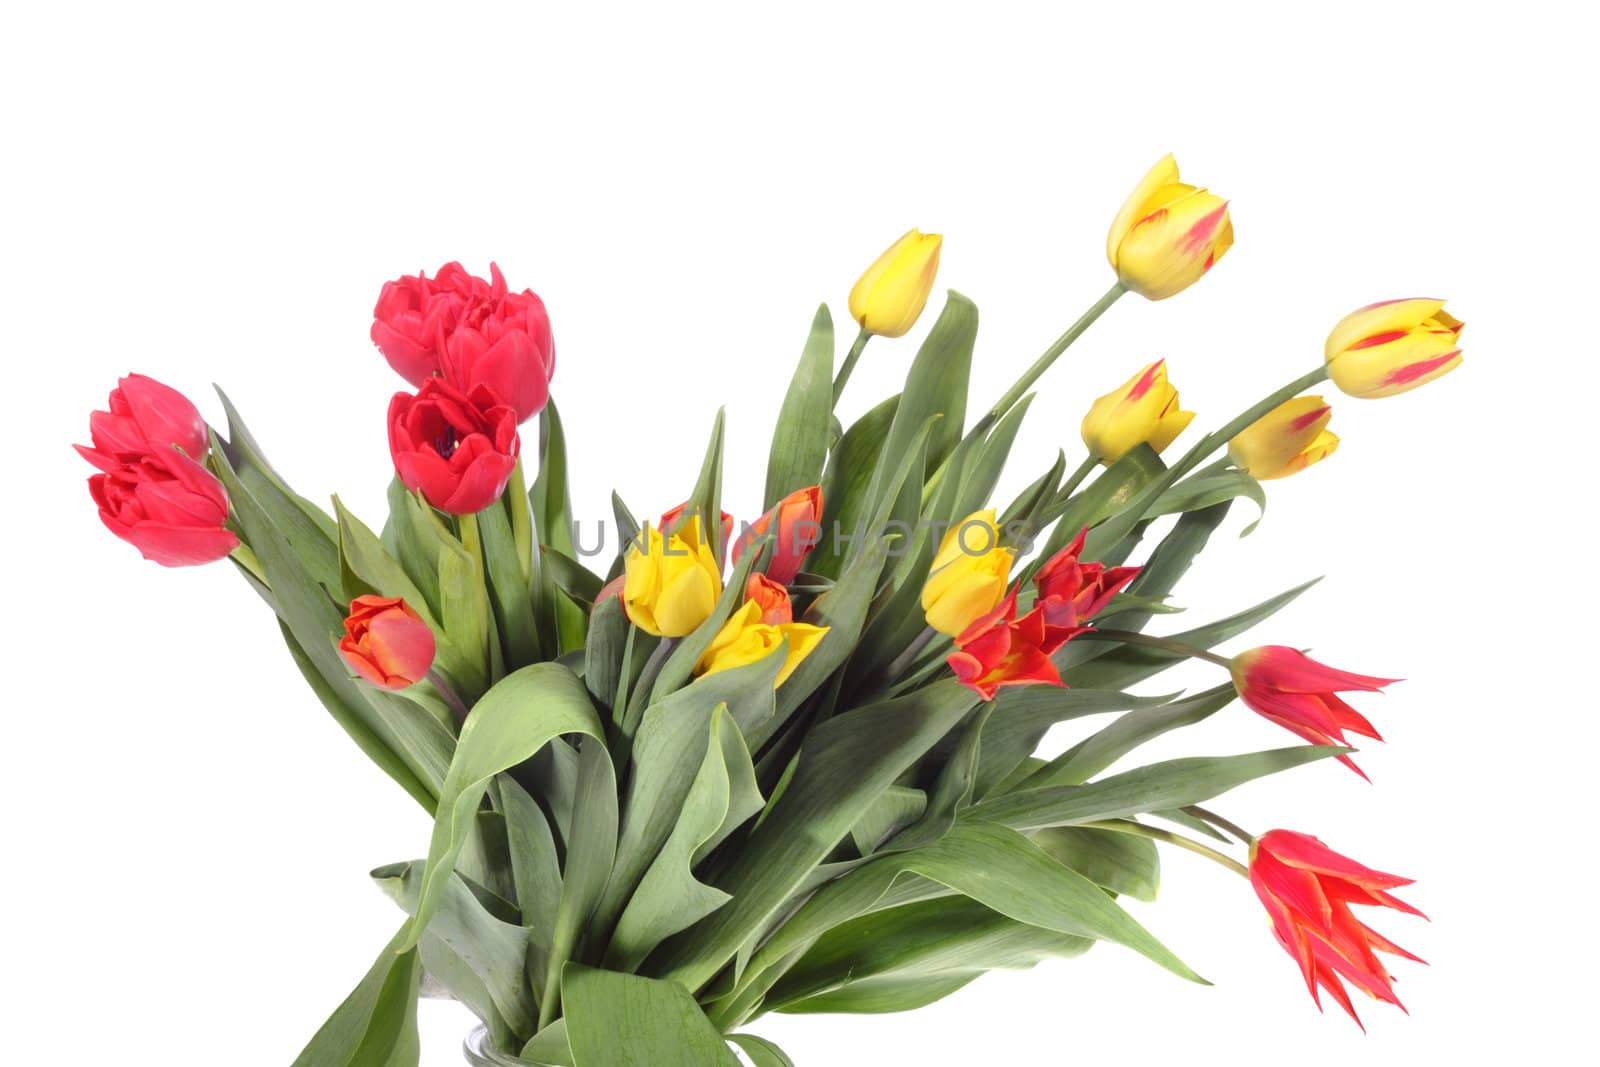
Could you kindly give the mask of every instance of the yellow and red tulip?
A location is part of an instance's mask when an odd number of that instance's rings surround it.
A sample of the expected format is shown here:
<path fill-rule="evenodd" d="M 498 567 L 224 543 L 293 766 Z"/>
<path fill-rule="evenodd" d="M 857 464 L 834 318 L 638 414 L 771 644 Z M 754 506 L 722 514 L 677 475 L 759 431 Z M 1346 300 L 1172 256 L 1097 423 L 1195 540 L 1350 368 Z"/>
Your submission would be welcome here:
<path fill-rule="evenodd" d="M 1361 1025 L 1341 978 L 1378 1000 L 1403 1008 L 1393 989 L 1392 977 L 1376 953 L 1382 952 L 1418 962 L 1424 962 L 1360 922 L 1351 911 L 1351 904 L 1385 907 L 1420 917 L 1423 913 L 1391 895 L 1388 890 L 1411 884 L 1412 880 L 1374 870 L 1336 852 L 1311 835 L 1279 829 L 1264 834 L 1251 844 L 1249 870 L 1251 883 L 1269 915 L 1276 939 L 1298 964 L 1315 1003 L 1322 1008 L 1318 987 L 1327 991 L 1356 1022 Z"/>
<path fill-rule="evenodd" d="M 1226 201 L 1200 187 L 1182 183 L 1175 159 L 1169 154 L 1151 168 L 1119 211 L 1109 232 L 1107 246 L 1108 259 L 1124 288 L 1154 300 L 1166 299 L 1193 284 L 1217 262 L 1233 244 L 1233 230 Z"/>
<path fill-rule="evenodd" d="M 1333 454 L 1339 443 L 1339 437 L 1326 428 L 1331 420 L 1331 407 L 1319 396 L 1303 396 L 1286 401 L 1236 435 L 1229 443 L 1229 455 L 1236 466 L 1260 481 L 1282 478 L 1301 471 Z"/>
<path fill-rule="evenodd" d="M 732 563 L 737 564 L 744 551 L 775 528 L 775 540 L 765 568 L 766 575 L 785 587 L 793 582 L 808 554 L 819 543 L 821 536 L 820 520 L 823 513 L 823 494 L 820 486 L 813 486 L 792 492 L 740 534 L 732 552 Z"/>
<path fill-rule="evenodd" d="M 1421 297 L 1380 302 L 1361 308 L 1342 319 L 1330 333 L 1324 350 L 1331 380 L 1346 394 L 1362 398 L 1382 398 L 1409 391 L 1449 373 L 1463 362 L 1458 338 L 1464 324 L 1443 310 L 1445 301 Z"/>
<path fill-rule="evenodd" d="M 1081 433 L 1090 453 L 1111 464 L 1143 442 L 1159 453 L 1176 439 L 1194 418 L 1194 413 L 1181 410 L 1178 392 L 1168 381 L 1164 360 L 1158 360 L 1144 368 L 1120 387 L 1096 400 L 1083 420 Z"/>
<path fill-rule="evenodd" d="M 1099 562 L 1080 562 L 1088 531 L 1086 526 L 1071 543 L 1044 563 L 1036 573 L 1033 580 L 1037 589 L 1036 605 L 1044 610 L 1046 621 L 1056 627 L 1076 627 L 1100 613 L 1113 597 L 1135 579 L 1140 571 L 1139 567 L 1120 567 L 1106 568 Z"/>
<path fill-rule="evenodd" d="M 689 634 L 709 617 L 722 590 L 721 566 L 713 548 L 703 536 L 700 515 L 691 513 L 672 534 L 647 525 L 629 544 L 625 554 L 624 604 L 629 620 L 641 629 L 656 636 L 679 637 Z"/>
<path fill-rule="evenodd" d="M 781 646 L 787 648 L 786 658 L 775 680 L 775 685 L 781 685 L 819 644 L 830 628 L 803 623 L 787 622 L 775 623 L 764 621 L 764 617 L 772 612 L 772 607 L 754 599 L 748 599 L 721 628 L 697 663 L 696 674 L 704 675 L 743 666 L 763 660 Z"/>
<path fill-rule="evenodd" d="M 944 535 L 921 594 L 921 604 L 930 628 L 953 637 L 959 635 L 976 621 L 994 610 L 1004 598 L 1015 553 L 1000 546 L 1000 533 L 995 510 L 990 509 L 969 515 Z"/>
<path fill-rule="evenodd" d="M 1323 665 L 1295 649 L 1284 646 L 1264 646 L 1233 656 L 1231 670 L 1234 685 L 1244 703 L 1258 714 L 1315 745 L 1345 745 L 1345 731 L 1381 742 L 1381 736 L 1368 720 L 1335 694 L 1345 691 L 1377 692 L 1398 680 L 1351 673 Z M 1337 758 L 1363 778 L 1367 777 L 1346 754 Z"/>
<path fill-rule="evenodd" d="M 913 228 L 881 254 L 856 282 L 849 295 L 848 305 L 851 316 L 869 333 L 889 337 L 901 337 L 913 327 L 925 307 L 937 274 L 943 236 L 936 234 L 924 234 Z"/>

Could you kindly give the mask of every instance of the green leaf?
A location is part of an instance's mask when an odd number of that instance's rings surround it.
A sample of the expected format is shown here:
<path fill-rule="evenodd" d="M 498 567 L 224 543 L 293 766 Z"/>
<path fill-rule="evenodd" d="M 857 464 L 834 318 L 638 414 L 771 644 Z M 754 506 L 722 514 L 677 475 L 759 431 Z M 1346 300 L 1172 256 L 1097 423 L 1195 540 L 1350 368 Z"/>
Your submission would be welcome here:
<path fill-rule="evenodd" d="M 691 869 L 696 861 L 722 835 L 760 811 L 762 797 L 753 789 L 754 770 L 737 727 L 729 721 L 725 705 L 719 705 L 712 713 L 705 756 L 677 815 L 674 828 L 640 881 L 618 922 L 605 958 L 606 967 L 630 972 L 665 938 L 685 928 L 717 909 L 728 899 L 728 894 L 697 881 Z M 742 787 L 736 797 L 734 784 L 736 774 Z"/>
<path fill-rule="evenodd" d="M 437 567 L 440 590 L 440 620 L 448 640 L 458 652 L 460 671 L 455 676 L 468 697 L 487 688 L 492 669 L 490 650 L 490 605 L 480 562 L 452 539 L 440 542 Z"/>
<path fill-rule="evenodd" d="M 850 831 L 883 792 L 977 704 L 977 697 L 950 679 L 905 697 L 841 714 L 814 728 L 804 741 L 793 778 L 715 883 L 733 898 L 728 904 L 662 946 L 661 972 L 693 990 L 705 983 L 769 920 L 807 876 Z"/>
<path fill-rule="evenodd" d="M 948 291 L 944 308 L 920 348 L 909 370 L 897 419 L 897 429 L 891 431 L 885 456 L 899 457 L 898 448 L 909 443 L 921 425 L 934 415 L 941 416 L 928 444 L 928 468 L 936 469 L 943 464 L 963 437 L 970 370 L 978 326 L 978 309 L 970 299 L 952 289 Z"/>
<path fill-rule="evenodd" d="M 1237 756 L 1176 759 L 1146 766 L 1085 785 L 1024 789 L 983 801 L 967 811 L 968 818 L 985 820 L 1024 830 L 1118 818 L 1201 803 L 1254 779 L 1351 751 L 1337 746 L 1298 746 Z"/>
<path fill-rule="evenodd" d="M 795 1067 L 794 1062 L 776 1044 L 752 1034 L 733 1034 L 727 1039 L 738 1046 L 750 1060 L 754 1067 Z"/>
<path fill-rule="evenodd" d="M 440 540 L 447 536 L 438 523 L 423 511 L 425 505 L 396 477 L 391 480 L 387 496 L 391 515 L 384 531 L 383 542 L 421 593 L 431 612 L 437 617 L 440 605 L 437 565 Z"/>
<path fill-rule="evenodd" d="M 789 493 L 820 483 L 827 455 L 832 415 L 832 382 L 835 345 L 833 326 L 828 308 L 825 303 L 817 311 L 805 346 L 777 419 L 768 462 L 763 512 L 768 511 Z"/>
<path fill-rule="evenodd" d="M 1244 471 L 1235 469 L 1202 471 L 1173 485 L 1158 497 L 1146 512 L 1145 518 L 1200 510 L 1241 497 L 1248 498 L 1256 504 L 1259 512 L 1258 518 L 1243 531 L 1241 536 L 1247 535 L 1258 526 L 1266 505 L 1266 492 L 1259 482 Z"/>
<path fill-rule="evenodd" d="M 1058 723 L 1084 716 L 1164 704 L 1170 697 L 1141 697 L 1115 690 L 1071 689 L 1049 686 L 1022 686 L 1001 688 L 984 729 L 979 755 L 974 792 L 980 799 L 987 795 L 1036 749 L 1050 728 Z"/>
<path fill-rule="evenodd" d="M 528 792 L 509 775 L 502 775 L 495 781 L 498 792 L 497 806 L 505 813 L 512 876 L 523 925 L 528 928 L 533 939 L 547 953 L 552 944 L 562 887 L 560 859 L 553 834 L 545 814 Z"/>
<path fill-rule="evenodd" d="M 1149 484 L 1160 477 L 1166 468 L 1155 452 L 1145 444 L 1141 444 L 1107 467 L 1087 486 L 1065 501 L 1058 500 L 1054 508 L 1047 509 L 1038 517 L 1041 525 L 1054 517 L 1052 513 L 1059 508 L 1061 517 L 1034 560 L 1021 571 L 1021 579 L 1026 580 L 1044 562 L 1071 543 L 1085 527 L 1093 528 L 1127 508 Z M 1085 550 L 1084 559 L 1102 559 L 1107 546 L 1121 540 L 1121 535 L 1106 544 L 1093 543 Z"/>
<path fill-rule="evenodd" d="M 707 538 L 718 558 L 722 558 L 726 549 L 720 517 L 721 513 L 720 500 L 724 458 L 725 410 L 718 409 L 698 479 L 693 491 L 687 499 L 679 525 L 696 515 L 700 516 L 703 536 Z M 662 531 L 667 534 L 673 533 L 675 529 Z"/>
<path fill-rule="evenodd" d="M 563 427 L 555 403 L 547 403 L 540 416 L 540 468 L 533 487 L 528 494 L 537 534 L 544 546 L 541 561 L 545 566 L 541 576 L 548 585 L 552 577 L 548 571 L 549 553 L 553 551 L 571 559 L 577 555 L 573 537 L 573 515 L 568 482 L 567 450 Z M 583 646 L 587 620 L 584 610 L 571 593 L 565 590 L 552 595 L 555 627 L 560 650 L 566 652 Z"/>
<path fill-rule="evenodd" d="M 529 930 L 497 919 L 486 910 L 458 875 L 450 879 L 429 928 L 418 946 L 428 973 L 459 999 L 482 1012 L 482 1003 L 474 1003 L 479 992 L 486 996 L 490 1006 L 512 1035 L 525 1039 L 536 1030 L 536 1009 L 524 974 L 531 942 Z M 414 914 L 421 886 L 421 863 L 401 863 L 377 869 L 370 876 L 407 914 Z M 509 1035 L 495 1035 L 498 1045 Z"/>
<path fill-rule="evenodd" d="M 932 517 L 953 522 L 985 507 L 998 483 L 1020 427 L 1033 401 L 1033 394 L 1029 394 L 1002 417 L 981 444 L 972 463 L 961 473 L 960 490 L 953 506 L 945 513 Z M 953 472 L 953 466 L 946 473 L 947 478 Z"/>
<path fill-rule="evenodd" d="M 612 597 L 596 607 L 590 621 L 584 652 L 584 681 L 598 706 L 611 707 L 616 703 L 619 679 L 629 627 L 620 597 Z"/>
<path fill-rule="evenodd" d="M 820 938 L 772 989 L 761 1010 L 790 1011 L 790 1005 L 824 993 L 853 990 L 861 983 L 889 976 L 901 978 L 974 977 L 993 969 L 1025 969 L 1046 958 L 1078 956 L 1094 944 L 1093 940 L 1023 924 L 966 897 L 952 896 L 874 911 L 833 928 Z"/>
<path fill-rule="evenodd" d="M 577 1067 L 737 1067 L 738 1062 L 719 1032 L 712 1026 L 688 992 L 674 983 L 569 964 L 564 971 L 561 984 L 569 1044 Z"/>
<path fill-rule="evenodd" d="M 870 856 L 879 846 L 919 820 L 928 808 L 928 796 L 923 790 L 909 787 L 892 786 L 880 796 L 851 830 L 851 836 L 861 856 Z"/>
<path fill-rule="evenodd" d="M 1155 843 L 1150 839 L 1130 834 L 1087 827 L 1055 827 L 1036 831 L 1030 838 L 1053 858 L 1107 890 L 1146 902 L 1155 901 L 1160 881 L 1160 859 Z"/>
<path fill-rule="evenodd" d="M 406 932 L 402 929 L 385 948 L 360 983 L 335 1011 L 294 1061 L 295 1067 L 417 1067 L 420 1060 L 420 1043 L 417 1030 L 416 1005 L 421 966 L 416 950 L 399 951 Z"/>
<path fill-rule="evenodd" d="M 1233 702 L 1237 695 L 1231 682 L 1163 706 L 1138 708 L 1122 716 L 1049 762 L 1022 783 L 1023 789 L 1055 785 L 1079 785 L 1100 773 L 1137 747 L 1167 732 L 1202 721 Z"/>
<path fill-rule="evenodd" d="M 603 739 L 592 737 L 581 740 L 577 784 L 561 894 L 546 972 L 540 1024 L 546 1024 L 555 1018 L 558 1008 L 554 1001 L 564 965 L 571 959 L 580 935 L 597 907 L 614 868 L 618 836 L 617 781 L 611 758 Z"/>
<path fill-rule="evenodd" d="M 853 983 L 846 987 L 785 1005 L 780 1009 L 783 1014 L 886 1014 L 915 1010 L 932 1004 L 960 990 L 978 977 L 978 973 L 958 973 L 952 976 L 940 975 L 932 977 L 892 975 Z"/>
<path fill-rule="evenodd" d="M 546 545 L 542 551 L 541 558 L 557 589 L 566 594 L 575 605 L 592 605 L 599 595 L 604 583 L 602 578 L 561 550 Z M 563 643 L 564 651 L 569 647 Z"/>
<path fill-rule="evenodd" d="M 869 508 L 868 489 L 898 408 L 900 397 L 894 396 L 880 403 L 855 422 L 837 443 L 830 454 L 823 481 L 824 495 L 823 538 L 807 558 L 807 567 L 826 578 L 836 578 L 841 571 L 845 556 L 841 538 L 835 535 L 838 530 L 848 534 L 865 529 L 864 521 Z"/>
<path fill-rule="evenodd" d="M 1071 687 L 1108 688 L 1126 688 L 1188 659 L 1185 655 L 1147 646 L 1119 645 L 1088 662 L 1077 666 L 1066 665 L 1062 677 Z M 1245 632 L 1283 608 L 1321 579 L 1314 579 L 1243 611 L 1206 625 L 1171 635 L 1169 640 L 1198 649 L 1207 650 Z"/>
<path fill-rule="evenodd" d="M 604 743 L 604 729 L 581 682 L 569 670 L 555 663 L 529 665 L 503 679 L 476 703 L 464 726 L 440 796 L 417 912 L 412 921 L 405 948 L 415 945 L 442 897 L 474 815 L 493 776 L 527 760 L 555 738 L 569 733 L 586 734 Z"/>

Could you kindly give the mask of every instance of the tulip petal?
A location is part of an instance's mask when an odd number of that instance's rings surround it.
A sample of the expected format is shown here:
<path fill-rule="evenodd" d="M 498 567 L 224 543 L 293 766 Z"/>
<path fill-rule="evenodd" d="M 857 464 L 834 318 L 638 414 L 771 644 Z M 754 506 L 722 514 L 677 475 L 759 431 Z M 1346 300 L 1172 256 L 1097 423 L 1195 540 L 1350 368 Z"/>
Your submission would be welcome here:
<path fill-rule="evenodd" d="M 1329 334 L 1325 344 L 1325 356 L 1330 361 L 1340 354 L 1361 344 L 1366 339 L 1386 334 L 1407 332 L 1438 313 L 1445 304 L 1444 300 L 1429 298 L 1408 298 L 1377 302 L 1359 309 L 1342 318 Z"/>
<path fill-rule="evenodd" d="M 1118 263 L 1118 250 L 1124 239 L 1137 221 L 1149 213 L 1147 205 L 1158 193 L 1162 187 L 1179 183 L 1179 169 L 1173 155 L 1169 153 L 1156 162 L 1141 179 L 1117 213 L 1109 231 L 1107 241 L 1107 255 L 1110 265 L 1116 270 Z"/>

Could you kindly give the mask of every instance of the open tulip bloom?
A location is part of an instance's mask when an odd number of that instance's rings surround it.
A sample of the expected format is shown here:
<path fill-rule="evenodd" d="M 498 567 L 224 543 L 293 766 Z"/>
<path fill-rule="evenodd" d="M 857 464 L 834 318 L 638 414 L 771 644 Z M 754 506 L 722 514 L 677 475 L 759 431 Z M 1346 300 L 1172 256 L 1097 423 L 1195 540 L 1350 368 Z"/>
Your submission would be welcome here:
<path fill-rule="evenodd" d="M 1193 982 L 1192 967 L 1117 902 L 1155 896 L 1162 845 L 1205 855 L 1258 899 L 1307 988 L 1351 1010 L 1349 988 L 1398 1005 L 1382 955 L 1410 956 L 1353 917 L 1352 904 L 1412 911 L 1387 893 L 1401 883 L 1298 833 L 1253 834 L 1204 804 L 1254 779 L 1350 755 L 1347 738 L 1377 738 L 1379 678 L 1322 665 L 1285 644 L 1219 651 L 1303 593 L 1306 585 L 1209 622 L 1170 624 L 1180 580 L 1240 498 L 1264 501 L 1260 478 L 1317 477 L 1331 406 L 1307 392 L 1330 377 L 1355 396 L 1391 396 L 1459 365 L 1459 324 L 1435 300 L 1385 301 L 1344 319 L 1329 339 L 1301 337 L 1305 374 L 1183 446 L 1188 421 L 1162 361 L 1147 352 L 1081 369 L 1086 456 L 1040 464 L 1012 500 L 995 495 L 1037 380 L 1126 291 L 1162 300 L 1201 280 L 1233 243 L 1225 200 L 1181 180 L 1170 157 L 1149 174 L 1114 220 L 1109 249 L 1119 280 L 977 419 L 965 417 L 994 372 L 973 374 L 977 308 L 952 291 L 908 362 L 900 393 L 855 418 L 840 401 L 852 366 L 913 328 L 933 288 L 941 241 L 912 231 L 873 264 L 850 297 L 859 330 L 842 361 L 828 307 L 815 314 L 772 436 L 763 499 L 723 500 L 725 420 L 719 412 L 696 477 L 637 512 L 615 497 L 616 545 L 578 550 L 562 422 L 549 398 L 555 344 L 542 301 L 454 264 L 384 286 L 371 337 L 410 387 L 390 402 L 388 436 L 395 469 L 383 522 L 366 523 L 335 500 L 330 513 L 288 486 L 225 398 L 226 431 L 208 427 L 181 393 L 143 376 L 127 377 L 90 424 L 91 495 L 107 528 L 162 565 L 230 560 L 272 610 L 310 689 L 354 742 L 435 821 L 417 856 L 371 874 L 399 908 L 396 934 L 296 1063 L 417 1065 L 416 1000 L 423 988 L 457 998 L 483 1021 L 471 1043 L 504 1061 L 591 1066 L 663 1062 L 733 1065 L 735 1046 L 761 1067 L 791 1062 L 748 1028 L 768 1012 L 880 1012 L 924 1007 L 982 975 L 1111 942 Z M 1228 714 L 1261 732 L 1263 751 L 1139 764 L 1145 741 Z M 1142 695 L 1155 675 L 1193 659 L 1217 673 L 1215 686 L 1176 696 Z M 1036 754 L 1048 730 L 1070 721 L 1078 743 Z M 378 374 L 365 404 L 379 421 L 388 387 Z M 1319 789 L 1369 788 L 1325 767 Z"/>

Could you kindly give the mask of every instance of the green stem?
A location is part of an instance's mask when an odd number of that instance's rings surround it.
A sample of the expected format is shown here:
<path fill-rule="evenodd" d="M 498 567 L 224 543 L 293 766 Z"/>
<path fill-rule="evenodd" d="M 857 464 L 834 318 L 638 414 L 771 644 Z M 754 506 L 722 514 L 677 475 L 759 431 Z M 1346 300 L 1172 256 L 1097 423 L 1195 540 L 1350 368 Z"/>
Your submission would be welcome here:
<path fill-rule="evenodd" d="M 1068 501 L 1081 484 L 1102 462 L 1101 458 L 1091 454 L 1080 465 L 1067 480 L 1056 494 L 1054 502 L 1063 504 Z"/>
<path fill-rule="evenodd" d="M 486 574 L 482 551 L 481 540 L 476 514 L 462 514 L 457 517 L 459 539 L 476 566 L 481 572 Z"/>
<path fill-rule="evenodd" d="M 1078 635 L 1079 639 L 1100 639 L 1155 648 L 1186 657 L 1198 658 L 1230 670 L 1233 668 L 1231 659 L 1212 652 L 1169 639 L 1132 631 L 1097 628 Z"/>
<path fill-rule="evenodd" d="M 1083 826 L 1144 837 L 1160 842 L 1174 845 L 1205 857 L 1245 877 L 1249 876 L 1248 868 L 1231 857 L 1199 842 L 1174 832 L 1146 825 L 1133 820 L 1123 820 L 1119 819 L 1079 824 Z"/>
<path fill-rule="evenodd" d="M 1026 393 L 1031 386 L 1051 367 L 1057 358 L 1127 291 L 1118 281 L 1051 345 L 995 405 L 979 424 L 985 429 L 1004 416 Z"/>
<path fill-rule="evenodd" d="M 1255 836 L 1244 830 L 1236 824 L 1225 818 L 1198 805 L 1190 805 L 1180 809 L 1184 812 L 1211 824 L 1239 839 L 1241 843 L 1250 844 L 1254 842 Z"/>
<path fill-rule="evenodd" d="M 632 662 L 637 629 L 629 624 L 618 679 L 613 701 L 612 714 L 613 721 L 620 729 L 623 724 L 628 703 L 632 671 Z"/>
<path fill-rule="evenodd" d="M 833 402 L 836 406 L 868 341 L 872 335 L 866 328 L 862 326 L 834 381 L 832 389 Z"/>
<path fill-rule="evenodd" d="M 461 697 L 445 677 L 437 669 L 431 668 L 426 673 L 425 678 L 433 687 L 450 708 L 456 720 L 458 729 L 465 726 L 470 710 Z"/>

